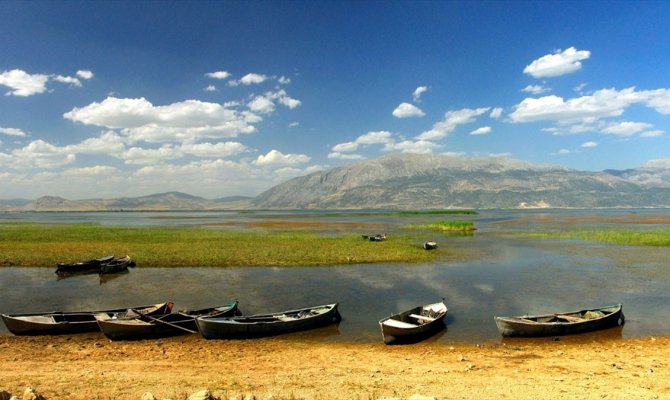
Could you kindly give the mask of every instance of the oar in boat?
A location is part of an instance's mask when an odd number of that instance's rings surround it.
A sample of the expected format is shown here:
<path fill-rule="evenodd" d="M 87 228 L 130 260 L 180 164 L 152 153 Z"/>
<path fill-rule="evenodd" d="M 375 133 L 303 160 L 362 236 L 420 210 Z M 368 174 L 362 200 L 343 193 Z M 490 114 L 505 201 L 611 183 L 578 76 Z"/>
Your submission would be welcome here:
<path fill-rule="evenodd" d="M 144 317 L 152 321 L 168 325 L 175 328 L 185 331 L 192 334 L 197 333 L 197 331 L 194 331 L 184 327 L 165 321 L 162 320 L 148 315 L 142 314 L 138 311 L 133 309 L 129 309 L 132 311 L 139 314 L 140 318 Z"/>

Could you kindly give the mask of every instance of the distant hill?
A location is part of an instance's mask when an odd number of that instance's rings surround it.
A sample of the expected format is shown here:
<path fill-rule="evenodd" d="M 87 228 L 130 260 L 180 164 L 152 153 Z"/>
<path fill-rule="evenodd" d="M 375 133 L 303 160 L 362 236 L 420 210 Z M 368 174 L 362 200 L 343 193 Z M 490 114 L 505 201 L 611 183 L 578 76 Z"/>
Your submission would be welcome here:
<path fill-rule="evenodd" d="M 657 169 L 598 172 L 578 171 L 555 165 L 536 164 L 505 158 L 476 158 L 439 155 L 395 154 L 375 159 L 364 161 L 296 178 L 265 191 L 253 200 L 254 207 L 268 209 L 426 209 L 449 208 L 535 208 L 550 207 L 565 208 L 660 207 L 670 206 L 670 171 Z"/>
<path fill-rule="evenodd" d="M 199 197 L 179 192 L 169 192 L 133 198 L 128 197 L 112 199 L 100 199 L 70 200 L 53 196 L 44 196 L 29 202 L 6 207 L 5 210 L 18 211 L 151 211 L 174 210 L 210 210 L 241 209 L 250 208 L 249 197 L 238 196 L 233 198 L 226 198 L 214 200 L 209 200 Z"/>

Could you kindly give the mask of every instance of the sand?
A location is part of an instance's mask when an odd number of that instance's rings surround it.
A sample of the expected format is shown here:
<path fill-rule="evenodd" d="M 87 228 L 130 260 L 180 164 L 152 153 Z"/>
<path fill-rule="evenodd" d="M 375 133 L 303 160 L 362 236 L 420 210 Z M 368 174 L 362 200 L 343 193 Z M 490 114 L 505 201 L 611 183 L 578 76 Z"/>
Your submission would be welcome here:
<path fill-rule="evenodd" d="M 135 342 L 111 342 L 99 333 L 81 335 L 28 337 L 0 336 L 0 388 L 20 396 L 26 387 L 32 387 L 47 399 L 140 399 L 148 391 L 158 399 L 185 399 L 190 394 L 207 388 L 220 399 L 237 399 L 252 395 L 257 399 L 406 399 L 417 394 L 442 399 L 670 399 L 670 338 L 652 338 L 579 341 L 566 339 L 516 340 L 482 344 L 447 344 L 426 342 L 412 345 L 386 346 L 381 343 L 343 343 L 318 340 L 296 340 L 293 336 L 239 341 L 220 340 L 208 341 L 196 335 Z"/>

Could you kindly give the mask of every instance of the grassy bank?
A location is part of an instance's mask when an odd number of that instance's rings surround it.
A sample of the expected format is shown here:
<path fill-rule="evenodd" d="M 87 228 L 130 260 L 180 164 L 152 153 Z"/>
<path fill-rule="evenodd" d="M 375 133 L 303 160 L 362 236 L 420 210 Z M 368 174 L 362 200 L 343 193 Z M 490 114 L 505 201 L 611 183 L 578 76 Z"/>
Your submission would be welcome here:
<path fill-rule="evenodd" d="M 413 224 L 408 226 L 408 228 L 413 229 L 420 229 L 436 231 L 455 232 L 471 232 L 476 230 L 473 222 L 467 221 L 437 221 L 433 222 L 424 224 Z"/>
<path fill-rule="evenodd" d="M 370 242 L 362 239 L 359 234 L 333 235 L 321 235 L 307 231 L 276 232 L 210 229 L 203 227 L 113 227 L 94 224 L 22 224 L 0 224 L 0 265 L 39 266 L 53 267 L 56 262 L 70 262 L 112 254 L 119 256 L 127 254 L 137 261 L 138 266 L 170 267 L 175 266 L 261 266 L 326 265 L 361 263 L 425 262 L 433 259 L 435 255 L 420 248 L 420 237 L 409 234 L 390 235 L 385 242 Z"/>
<path fill-rule="evenodd" d="M 576 230 L 548 232 L 530 233 L 522 234 L 523 236 L 537 238 L 544 238 L 570 240 L 589 240 L 612 244 L 639 246 L 670 246 L 670 229 L 652 230 L 632 230 L 610 229 L 598 229 L 596 230 Z"/>

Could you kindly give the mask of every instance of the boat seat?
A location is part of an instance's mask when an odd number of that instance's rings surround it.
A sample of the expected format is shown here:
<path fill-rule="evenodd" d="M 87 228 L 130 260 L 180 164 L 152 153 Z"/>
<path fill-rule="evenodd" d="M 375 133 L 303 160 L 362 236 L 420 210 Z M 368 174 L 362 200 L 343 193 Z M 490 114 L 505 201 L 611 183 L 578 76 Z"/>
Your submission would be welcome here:
<path fill-rule="evenodd" d="M 393 319 L 388 319 L 383 322 L 383 324 L 390 327 L 401 328 L 415 328 L 418 326 L 417 325 L 397 320 Z"/>
<path fill-rule="evenodd" d="M 418 320 L 422 320 L 430 322 L 435 320 L 435 318 L 414 314 L 410 314 L 409 316 Z"/>

